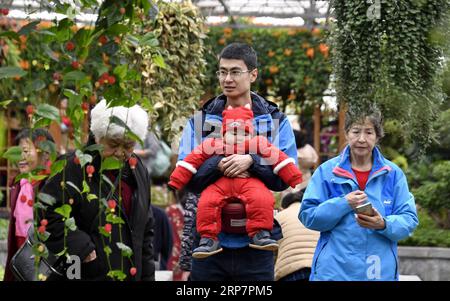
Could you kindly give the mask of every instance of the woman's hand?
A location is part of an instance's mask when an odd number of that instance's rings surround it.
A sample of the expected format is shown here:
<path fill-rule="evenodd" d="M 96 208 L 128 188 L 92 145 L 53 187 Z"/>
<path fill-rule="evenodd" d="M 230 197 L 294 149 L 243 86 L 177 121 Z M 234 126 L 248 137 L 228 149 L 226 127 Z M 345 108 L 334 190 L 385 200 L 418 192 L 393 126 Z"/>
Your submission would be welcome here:
<path fill-rule="evenodd" d="M 243 155 L 235 154 L 222 159 L 219 165 L 219 169 L 223 170 L 223 174 L 227 177 L 233 178 L 238 176 L 243 173 L 246 172 L 253 162 L 252 156 L 248 155 Z M 223 165 L 220 164 L 223 162 Z"/>
<path fill-rule="evenodd" d="M 372 208 L 374 215 L 372 216 L 367 215 L 363 214 L 357 214 L 355 215 L 357 223 L 362 227 L 370 229 L 379 230 L 385 229 L 386 225 L 384 220 L 380 213 L 374 208 Z"/>
<path fill-rule="evenodd" d="M 82 261 L 85 263 L 91 262 L 91 261 L 95 260 L 97 256 L 96 255 L 96 251 L 94 250 Z"/>
<path fill-rule="evenodd" d="M 363 204 L 367 202 L 368 201 L 368 197 L 367 196 L 363 191 L 357 190 L 352 192 L 351 192 L 345 196 L 350 206 L 354 209 L 358 206 Z"/>

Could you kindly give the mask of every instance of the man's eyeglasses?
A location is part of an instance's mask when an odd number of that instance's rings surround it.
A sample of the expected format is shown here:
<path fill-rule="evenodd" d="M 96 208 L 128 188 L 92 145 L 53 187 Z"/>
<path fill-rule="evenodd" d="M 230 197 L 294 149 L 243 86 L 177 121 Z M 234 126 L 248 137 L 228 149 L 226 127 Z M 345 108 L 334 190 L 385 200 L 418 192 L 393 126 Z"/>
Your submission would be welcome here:
<path fill-rule="evenodd" d="M 236 79 L 240 77 L 243 73 L 251 72 L 251 70 L 241 71 L 243 70 L 234 70 L 228 71 L 224 70 L 215 71 L 218 78 L 223 80 L 224 79 L 228 76 L 228 74 L 230 75 L 231 79 Z"/>

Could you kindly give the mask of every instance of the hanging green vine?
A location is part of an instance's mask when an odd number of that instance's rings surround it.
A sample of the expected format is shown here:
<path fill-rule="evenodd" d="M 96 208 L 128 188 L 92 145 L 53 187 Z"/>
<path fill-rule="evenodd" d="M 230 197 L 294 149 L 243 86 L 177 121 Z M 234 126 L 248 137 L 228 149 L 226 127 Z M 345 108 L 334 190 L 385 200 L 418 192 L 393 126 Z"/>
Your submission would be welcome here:
<path fill-rule="evenodd" d="M 396 119 L 410 141 L 414 141 L 423 150 L 431 142 L 433 134 L 431 121 L 435 118 L 438 106 L 443 100 L 441 77 L 444 50 L 449 31 L 445 24 L 448 19 L 450 3 L 448 0 L 399 0 L 395 1 L 381 0 L 361 0 L 353 1 L 335 0 L 331 2 L 335 19 L 332 25 L 331 43 L 333 51 L 332 56 L 338 101 L 349 105 L 349 109 L 357 113 L 365 111 L 370 105 L 375 104 L 380 107 L 386 119 Z"/>

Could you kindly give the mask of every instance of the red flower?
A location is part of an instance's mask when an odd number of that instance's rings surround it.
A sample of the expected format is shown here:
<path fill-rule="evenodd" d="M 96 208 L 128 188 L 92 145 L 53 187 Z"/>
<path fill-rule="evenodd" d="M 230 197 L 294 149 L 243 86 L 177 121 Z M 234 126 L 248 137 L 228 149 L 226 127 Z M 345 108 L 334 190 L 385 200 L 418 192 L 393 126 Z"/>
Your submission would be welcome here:
<path fill-rule="evenodd" d="M 99 37 L 99 41 L 101 45 L 105 45 L 108 41 L 107 37 L 104 35 L 103 35 Z"/>
<path fill-rule="evenodd" d="M 77 69 L 80 67 L 80 63 L 77 61 L 73 61 L 71 64 L 72 68 Z"/>
<path fill-rule="evenodd" d="M 86 172 L 88 173 L 88 176 L 90 179 L 95 171 L 95 169 L 93 165 L 88 165 L 86 168 Z"/>
<path fill-rule="evenodd" d="M 56 73 L 53 73 L 53 79 L 56 81 L 58 81 L 62 79 L 62 75 L 58 72 L 54 72 Z"/>
<path fill-rule="evenodd" d="M 123 7 L 122 6 L 119 10 L 120 14 L 122 14 L 122 15 L 126 13 L 126 9 Z"/>
<path fill-rule="evenodd" d="M 76 155 L 73 160 L 74 163 L 78 165 L 80 164 L 80 160 Z"/>
<path fill-rule="evenodd" d="M 25 203 L 27 201 L 27 197 L 25 195 L 21 195 L 20 200 L 21 202 Z"/>
<path fill-rule="evenodd" d="M 75 48 L 75 44 L 71 41 L 70 41 L 66 43 L 66 50 L 69 51 L 73 51 Z"/>
<path fill-rule="evenodd" d="M 43 219 L 40 221 L 40 225 L 46 227 L 48 224 L 48 220 L 47 219 Z"/>
<path fill-rule="evenodd" d="M 107 202 L 109 208 L 111 209 L 115 209 L 116 205 L 116 204 L 115 200 L 111 199 Z"/>
<path fill-rule="evenodd" d="M 128 161 L 129 165 L 130 165 L 131 169 L 135 169 L 137 162 L 137 158 L 133 157 L 130 157 Z"/>
<path fill-rule="evenodd" d="M 131 276 L 135 276 L 137 272 L 137 269 L 135 267 L 131 267 L 133 268 L 130 268 L 130 274 Z"/>
<path fill-rule="evenodd" d="M 38 232 L 41 234 L 44 234 L 46 231 L 46 227 L 45 226 L 41 226 L 38 228 Z"/>
<path fill-rule="evenodd" d="M 9 14 L 9 9 L 5 8 L 3 8 L 2 10 L 1 8 L 1 13 L 5 16 Z"/>
<path fill-rule="evenodd" d="M 33 116 L 34 112 L 34 106 L 32 105 L 28 105 L 26 108 L 26 112 L 29 118 L 31 118 Z"/>
<path fill-rule="evenodd" d="M 105 223 L 104 229 L 107 233 L 111 233 L 112 229 L 112 225 L 108 223 L 106 225 Z"/>
<path fill-rule="evenodd" d="M 86 114 L 87 114 L 89 110 L 89 104 L 87 102 L 83 102 L 81 105 L 82 109 L 85 115 Z"/>
<path fill-rule="evenodd" d="M 116 81 L 116 78 L 113 76 L 109 76 L 108 78 L 109 84 L 113 85 Z"/>

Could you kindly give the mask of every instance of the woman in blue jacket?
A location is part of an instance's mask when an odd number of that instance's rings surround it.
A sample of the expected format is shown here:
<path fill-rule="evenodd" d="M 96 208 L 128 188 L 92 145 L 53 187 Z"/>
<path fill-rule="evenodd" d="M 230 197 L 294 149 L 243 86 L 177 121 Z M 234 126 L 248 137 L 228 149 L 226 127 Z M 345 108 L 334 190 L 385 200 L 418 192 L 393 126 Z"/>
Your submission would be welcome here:
<path fill-rule="evenodd" d="M 398 268 L 397 241 L 409 237 L 418 224 L 414 197 L 409 191 L 405 175 L 399 167 L 383 157 L 376 145 L 383 136 L 381 112 L 373 108 L 369 113 L 357 116 L 347 113 L 345 125 L 345 133 L 348 144 L 340 155 L 322 164 L 315 172 L 306 190 L 299 215 L 301 222 L 308 228 L 322 232 L 314 256 L 310 280 L 355 280 L 359 281 L 378 280 L 398 280 Z M 356 214 L 356 207 L 369 202 L 373 205 L 370 213 Z"/>

